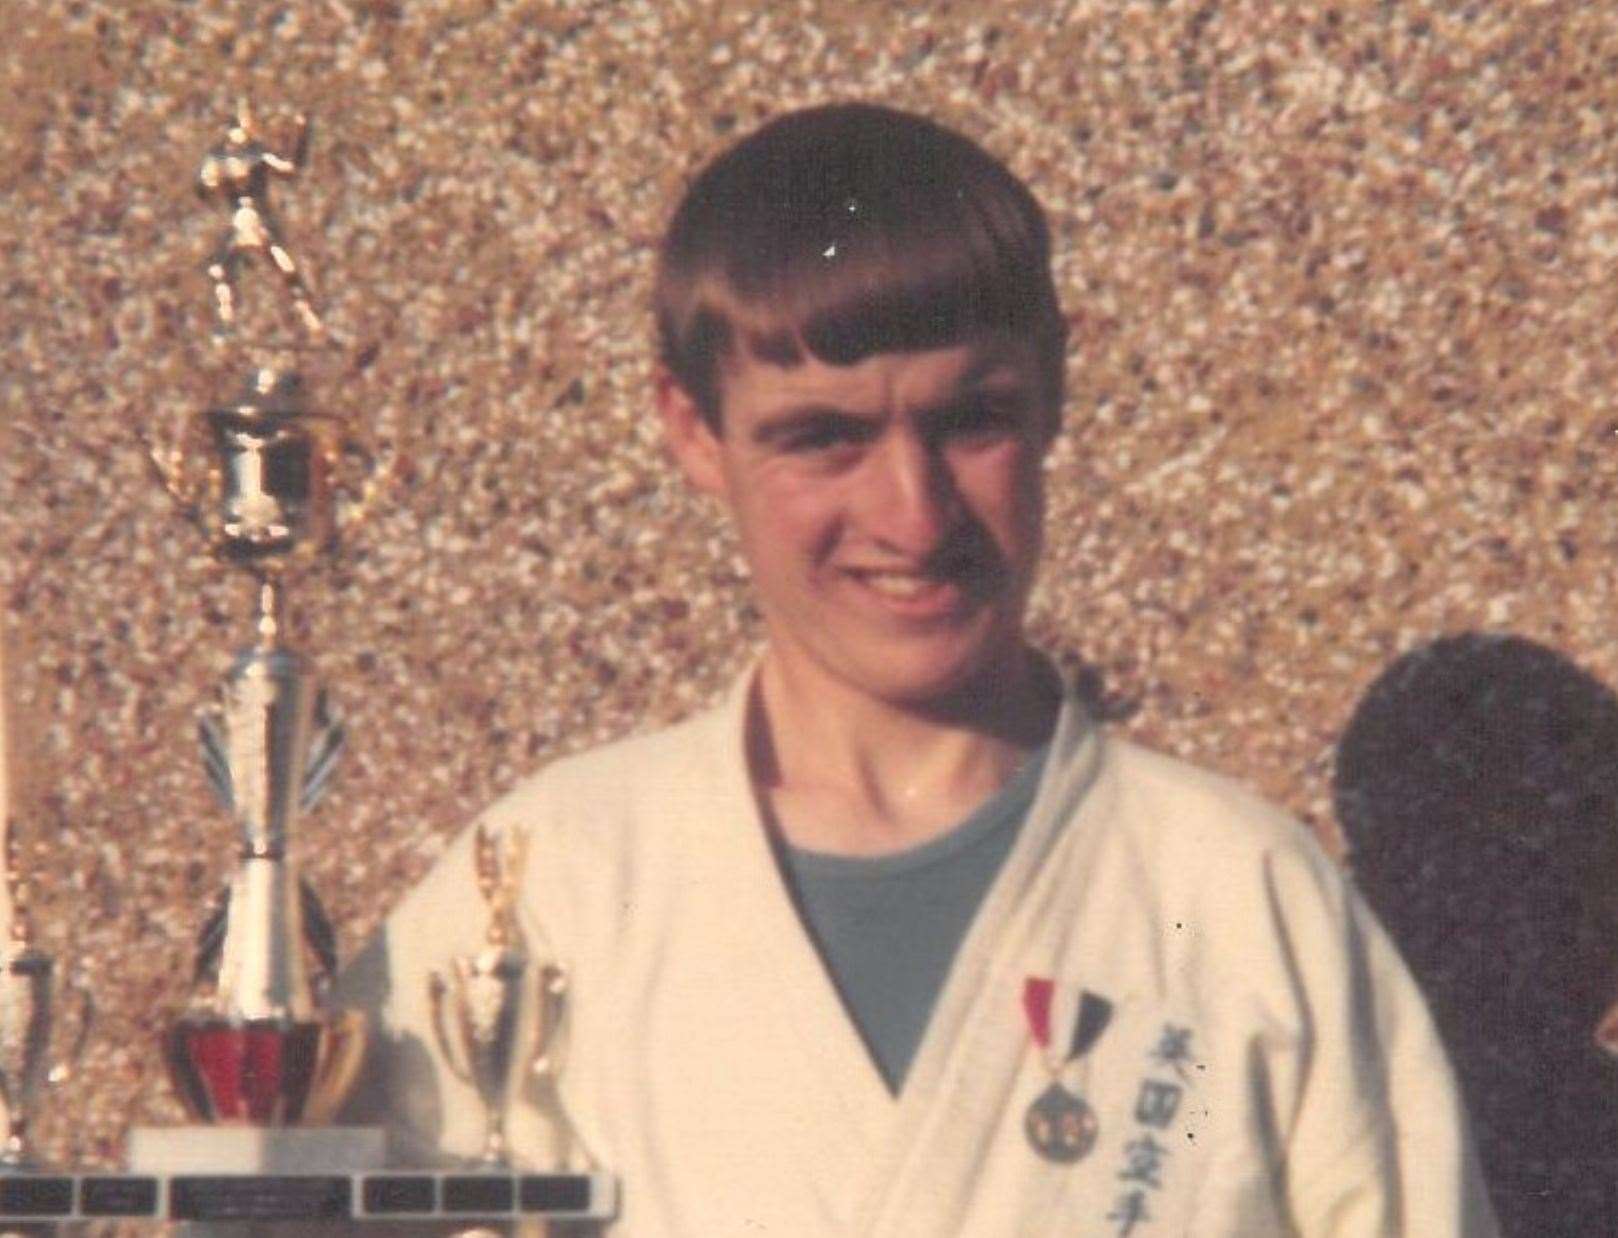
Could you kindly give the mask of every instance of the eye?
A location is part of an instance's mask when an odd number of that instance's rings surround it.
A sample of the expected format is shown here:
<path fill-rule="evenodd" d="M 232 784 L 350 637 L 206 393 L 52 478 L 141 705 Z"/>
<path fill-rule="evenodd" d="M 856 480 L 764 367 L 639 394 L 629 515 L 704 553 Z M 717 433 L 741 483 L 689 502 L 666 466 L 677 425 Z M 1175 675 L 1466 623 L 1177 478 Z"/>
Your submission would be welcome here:
<path fill-rule="evenodd" d="M 992 440 L 1015 433 L 1019 427 L 1025 402 L 1019 396 L 1009 393 L 981 393 L 939 412 L 930 427 L 933 436 L 940 442 Z"/>
<path fill-rule="evenodd" d="M 795 454 L 811 454 L 829 452 L 840 448 L 857 446 L 870 438 L 872 431 L 866 424 L 852 418 L 825 415 L 805 419 L 782 434 L 779 443 L 784 451 Z"/>

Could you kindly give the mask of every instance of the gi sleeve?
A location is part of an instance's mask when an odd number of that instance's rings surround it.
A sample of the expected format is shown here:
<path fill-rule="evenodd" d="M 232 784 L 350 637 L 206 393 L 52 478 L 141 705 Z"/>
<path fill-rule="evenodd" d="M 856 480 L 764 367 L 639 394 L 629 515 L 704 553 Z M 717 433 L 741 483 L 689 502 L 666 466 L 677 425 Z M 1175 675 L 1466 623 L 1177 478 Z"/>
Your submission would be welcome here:
<path fill-rule="evenodd" d="M 1423 999 L 1394 945 L 1361 898 L 1331 862 L 1311 849 L 1292 855 L 1271 853 L 1266 875 L 1271 923 L 1286 957 L 1305 1030 L 1300 1052 L 1269 1062 L 1277 1132 L 1282 1142 L 1284 1192 L 1298 1231 L 1305 1238 L 1490 1238 L 1498 1234 L 1455 1079 Z"/>

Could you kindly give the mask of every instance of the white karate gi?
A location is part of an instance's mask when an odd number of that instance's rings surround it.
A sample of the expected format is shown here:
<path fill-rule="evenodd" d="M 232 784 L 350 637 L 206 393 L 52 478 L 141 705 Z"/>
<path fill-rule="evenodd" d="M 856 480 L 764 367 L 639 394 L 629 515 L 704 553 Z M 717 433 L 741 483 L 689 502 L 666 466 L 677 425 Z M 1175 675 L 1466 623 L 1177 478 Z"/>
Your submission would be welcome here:
<path fill-rule="evenodd" d="M 1419 994 L 1380 927 L 1302 827 L 1228 782 L 1106 735 L 1071 698 L 1063 708 L 1034 806 L 959 951 L 899 1098 L 888 1093 L 801 925 L 774 863 L 744 762 L 745 685 L 719 709 L 672 729 L 556 763 L 500 802 L 486 820 L 532 833 L 519 913 L 530 947 L 565 964 L 573 981 L 562 1090 L 585 1147 L 622 1182 L 619 1233 L 641 1238 L 1105 1234 L 1483 1237 L 1495 1232 L 1450 1070 Z M 372 996 L 390 1037 L 389 1119 L 401 1146 L 468 1154 L 480 1147 L 482 1105 L 443 1069 L 428 1027 L 427 971 L 477 944 L 485 919 L 464 837 L 398 909 L 346 987 Z M 1036 1154 L 1023 1130 L 1027 1108 L 1050 1084 L 1084 990 L 1113 1005 L 1101 1037 L 1062 1074 L 1098 1117 L 1096 1145 L 1076 1164 L 1053 1164 Z M 520 1160 L 544 1168 L 569 1149 L 534 1103 L 513 1110 L 510 1134 Z M 1029 977 L 1054 981 L 1050 1056 L 1034 1046 L 1022 997 Z"/>

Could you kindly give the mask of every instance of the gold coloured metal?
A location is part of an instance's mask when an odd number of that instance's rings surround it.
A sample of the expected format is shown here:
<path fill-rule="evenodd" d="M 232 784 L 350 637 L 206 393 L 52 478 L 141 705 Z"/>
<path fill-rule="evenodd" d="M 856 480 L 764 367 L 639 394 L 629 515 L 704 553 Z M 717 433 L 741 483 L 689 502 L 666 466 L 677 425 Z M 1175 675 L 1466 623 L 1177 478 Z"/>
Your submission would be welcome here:
<path fill-rule="evenodd" d="M 505 947 L 515 939 L 515 904 L 525 866 L 528 838 L 526 830 L 513 828 L 507 832 L 505 854 L 502 859 L 498 842 L 481 822 L 474 830 L 474 864 L 478 889 L 489 908 L 490 920 L 487 936 L 488 946 Z"/>
<path fill-rule="evenodd" d="M 320 340 L 326 329 L 312 303 L 309 291 L 286 245 L 268 196 L 272 177 L 294 178 L 307 161 L 310 133 L 308 118 L 301 114 L 296 118 L 297 135 L 291 159 L 279 155 L 259 141 L 246 99 L 238 102 L 236 119 L 222 142 L 209 150 L 200 165 L 195 186 L 199 197 L 217 199 L 228 211 L 229 221 L 206 267 L 213 284 L 216 321 L 215 336 L 221 343 L 237 331 L 239 278 L 242 262 L 255 257 L 273 268 L 291 299 L 299 321 L 312 340 Z"/>
<path fill-rule="evenodd" d="M 229 396 L 161 431 L 137 426 L 158 480 L 219 556 L 264 575 L 309 562 L 333 546 L 337 533 L 351 533 L 371 514 L 388 471 L 369 442 L 370 429 L 324 411 L 310 397 L 304 375 L 309 364 L 339 351 L 287 246 L 268 193 L 273 178 L 293 178 L 307 166 L 312 125 L 300 114 L 292 157 L 281 156 L 260 141 L 245 99 L 225 135 L 203 158 L 195 184 L 200 195 L 225 206 L 229 219 L 206 265 L 210 282 L 213 350 L 230 374 Z M 272 275 L 268 295 L 243 297 L 244 285 L 255 272 Z"/>
<path fill-rule="evenodd" d="M 340 516 L 336 503 L 340 464 L 345 453 L 357 455 L 356 440 L 338 420 L 310 408 L 301 374 L 264 365 L 245 374 L 232 398 L 207 409 L 169 443 L 149 445 L 148 454 L 162 484 L 186 516 L 202 530 L 217 556 L 263 575 L 285 573 L 291 565 L 308 562 L 334 547 L 339 526 L 352 529 L 361 514 L 352 507 Z M 372 476 L 344 483 L 364 493 L 366 509 L 374 499 Z"/>
<path fill-rule="evenodd" d="M 551 1123 L 565 1148 L 576 1150 L 586 1166 L 596 1166 L 598 1162 L 567 1110 L 560 1091 L 561 1057 L 559 1045 L 566 1009 L 569 981 L 566 971 L 557 964 L 547 964 L 540 969 L 534 1047 L 526 1078 L 537 1090 L 537 1106 Z"/>
<path fill-rule="evenodd" d="M 261 142 L 245 100 L 222 141 L 209 150 L 198 171 L 197 193 L 226 207 L 229 219 L 208 261 L 216 351 L 234 371 L 232 394 L 191 416 L 177 434 L 147 450 L 164 488 L 205 535 L 218 558 L 252 577 L 258 592 L 254 640 L 237 653 L 214 706 L 199 714 L 198 729 L 205 769 L 216 796 L 236 824 L 238 862 L 228 890 L 202 929 L 197 962 L 198 987 L 187 1010 L 165 1036 L 165 1057 L 182 1100 L 196 1117 L 212 1122 L 276 1125 L 328 1121 L 357 1075 L 366 1040 L 363 1014 L 327 1008 L 322 1001 L 336 967 L 335 934 L 310 886 L 298 878 L 288 854 L 302 814 L 319 802 L 342 749 L 345 731 L 318 686 L 310 661 L 290 644 L 285 613 L 290 570 L 335 551 L 338 533 L 367 510 L 379 487 L 374 457 L 344 421 L 319 409 L 292 359 L 336 348 L 288 247 L 268 196 L 272 178 L 294 178 L 307 164 L 311 125 L 299 115 L 294 153 L 286 158 Z M 242 282 L 253 271 L 272 275 L 271 296 L 242 300 Z M 362 502 L 340 509 L 339 494 L 358 494 Z"/>
<path fill-rule="evenodd" d="M 499 843 L 481 823 L 474 832 L 474 871 L 477 885 L 490 913 L 484 949 L 451 957 L 448 975 L 435 971 L 428 978 L 434 1038 L 450 1070 L 477 1092 L 485 1113 L 485 1138 L 477 1163 L 489 1167 L 507 1166 L 509 1158 L 505 1124 L 512 1091 L 531 1076 L 555 1083 L 554 1041 L 563 1017 L 567 987 L 564 969 L 549 961 L 536 969 L 516 927 L 515 905 L 525 867 L 527 833 L 519 829 L 508 830 L 503 854 Z M 572 1133 L 558 1099 L 547 1096 L 546 1109 Z M 524 1021 L 522 1011 L 531 1004 L 532 1020 Z"/>

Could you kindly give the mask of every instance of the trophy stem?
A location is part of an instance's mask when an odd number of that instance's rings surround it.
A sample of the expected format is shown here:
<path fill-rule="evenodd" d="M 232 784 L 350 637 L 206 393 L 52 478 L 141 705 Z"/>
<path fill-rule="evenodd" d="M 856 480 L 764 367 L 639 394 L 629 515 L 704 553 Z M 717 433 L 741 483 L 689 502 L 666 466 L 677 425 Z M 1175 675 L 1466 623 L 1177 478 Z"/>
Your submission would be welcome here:
<path fill-rule="evenodd" d="M 281 633 L 285 625 L 285 600 L 283 583 L 278 577 L 266 576 L 259 579 L 260 588 L 256 628 L 259 639 L 259 649 L 272 650 L 282 647 Z"/>
<path fill-rule="evenodd" d="M 504 1166 L 508 1164 L 503 1108 L 498 1105 L 492 1105 L 487 1109 L 485 1142 L 480 1158 L 480 1164 L 487 1166 Z"/>

